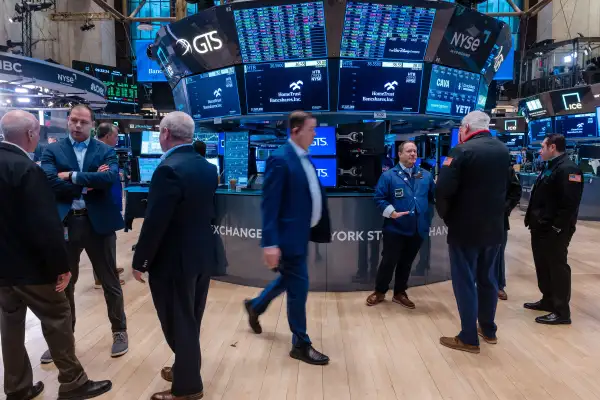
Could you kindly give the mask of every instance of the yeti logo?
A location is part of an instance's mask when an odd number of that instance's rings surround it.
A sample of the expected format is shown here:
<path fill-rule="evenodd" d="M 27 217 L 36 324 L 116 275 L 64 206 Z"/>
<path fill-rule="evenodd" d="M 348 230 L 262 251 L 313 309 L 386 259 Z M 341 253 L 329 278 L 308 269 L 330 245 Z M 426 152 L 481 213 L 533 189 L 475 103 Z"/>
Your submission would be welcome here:
<path fill-rule="evenodd" d="M 296 82 L 292 82 L 289 87 L 294 91 L 299 90 L 301 90 L 301 88 L 303 85 L 303 81 L 299 80 Z"/>
<path fill-rule="evenodd" d="M 396 86 L 398 85 L 398 82 L 396 81 L 392 81 L 394 82 L 389 82 L 384 85 L 385 89 L 388 91 L 394 91 Z"/>

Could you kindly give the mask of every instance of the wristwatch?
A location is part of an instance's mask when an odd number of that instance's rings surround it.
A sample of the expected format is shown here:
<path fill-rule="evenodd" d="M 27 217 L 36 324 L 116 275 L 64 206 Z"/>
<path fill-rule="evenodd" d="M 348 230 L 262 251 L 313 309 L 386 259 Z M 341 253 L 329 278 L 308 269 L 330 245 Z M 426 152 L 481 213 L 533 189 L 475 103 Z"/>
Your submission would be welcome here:
<path fill-rule="evenodd" d="M 69 181 L 73 181 L 72 180 L 73 171 L 69 172 L 68 178 L 69 176 Z"/>

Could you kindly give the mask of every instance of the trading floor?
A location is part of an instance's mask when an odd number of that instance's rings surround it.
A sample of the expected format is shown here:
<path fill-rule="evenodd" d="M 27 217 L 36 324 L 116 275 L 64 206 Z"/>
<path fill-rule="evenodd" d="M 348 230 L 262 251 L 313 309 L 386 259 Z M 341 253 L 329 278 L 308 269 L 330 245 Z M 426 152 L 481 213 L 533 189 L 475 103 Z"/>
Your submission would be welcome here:
<path fill-rule="evenodd" d="M 499 344 L 494 346 L 483 343 L 480 355 L 450 350 L 439 345 L 439 336 L 457 334 L 460 324 L 450 281 L 408 290 L 418 309 L 410 311 L 388 301 L 377 307 L 365 307 L 366 293 L 310 293 L 308 303 L 309 329 L 316 346 L 330 355 L 332 362 L 328 367 L 315 367 L 295 361 L 288 356 L 290 336 L 284 299 L 277 299 L 261 320 L 264 332 L 261 336 L 254 335 L 248 327 L 242 301 L 256 293 L 258 289 L 216 282 L 212 285 L 202 327 L 203 373 L 206 399 L 314 400 L 319 399 L 396 399 L 413 400 L 444 399 L 461 400 L 478 399 L 535 400 L 600 399 L 600 262 L 598 255 L 600 223 L 580 222 L 570 248 L 570 259 L 573 275 L 572 312 L 573 326 L 547 326 L 534 323 L 535 312 L 523 310 L 522 303 L 539 299 L 527 230 L 523 226 L 521 212 L 515 212 L 512 218 L 507 255 L 508 301 L 499 303 L 497 316 Z M 136 242 L 140 226 L 140 219 L 129 233 L 120 232 L 118 247 L 118 265 L 126 268 L 125 302 L 129 325 L 130 353 L 121 358 L 111 359 L 107 351 L 110 346 L 109 328 L 102 291 L 94 289 L 91 268 L 88 259 L 83 260 L 78 290 L 77 354 L 91 378 L 112 378 L 114 389 L 100 398 L 127 400 L 148 399 L 152 393 L 168 388 L 159 375 L 161 367 L 172 365 L 172 354 L 164 340 L 148 288 L 134 281 L 130 275 L 131 245 Z M 57 371 L 54 366 L 40 366 L 38 360 L 46 348 L 38 320 L 29 313 L 27 324 L 27 344 L 36 380 L 43 380 L 47 388 L 40 399 L 54 399 L 57 391 Z"/>

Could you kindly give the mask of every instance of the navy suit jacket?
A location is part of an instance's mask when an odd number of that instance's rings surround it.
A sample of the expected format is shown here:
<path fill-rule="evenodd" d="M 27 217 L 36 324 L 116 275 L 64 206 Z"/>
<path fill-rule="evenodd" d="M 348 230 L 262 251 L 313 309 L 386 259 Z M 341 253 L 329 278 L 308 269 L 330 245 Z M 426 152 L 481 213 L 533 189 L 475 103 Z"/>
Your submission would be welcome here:
<path fill-rule="evenodd" d="M 133 269 L 144 272 L 148 271 L 151 276 L 185 277 L 197 273 L 212 273 L 216 265 L 216 239 L 213 233 L 211 222 L 215 214 L 214 207 L 214 197 L 218 184 L 218 177 L 216 168 L 194 150 L 192 146 L 184 146 L 173 150 L 159 165 L 155 171 L 150 184 L 146 214 L 133 259 Z"/>
<path fill-rule="evenodd" d="M 262 213 L 263 226 L 262 235 L 262 247 L 279 246 L 283 257 L 292 256 L 305 256 L 308 252 L 308 242 L 327 243 L 331 242 L 331 229 L 326 194 L 321 186 L 322 206 L 322 216 L 320 222 L 311 230 L 312 201 L 307 177 L 299 157 L 292 146 L 288 143 L 274 152 L 267 162 L 263 190 Z"/>
<path fill-rule="evenodd" d="M 91 224 L 95 232 L 101 235 L 107 235 L 124 228 L 124 222 L 118 207 L 114 203 L 111 189 L 114 183 L 118 178 L 118 160 L 114 149 L 101 142 L 94 139 L 90 140 L 84 160 L 83 167 L 81 171 L 70 139 L 66 138 L 48 145 L 42 156 L 41 165 L 53 189 L 57 202 L 60 219 L 64 221 L 72 207 L 73 200 L 81 197 L 83 188 L 92 188 L 83 196 Z M 59 179 L 57 173 L 70 171 L 77 172 L 76 180 L 77 184 Z M 104 172 L 97 172 L 98 168 L 105 164 L 109 166 L 111 170 Z"/>

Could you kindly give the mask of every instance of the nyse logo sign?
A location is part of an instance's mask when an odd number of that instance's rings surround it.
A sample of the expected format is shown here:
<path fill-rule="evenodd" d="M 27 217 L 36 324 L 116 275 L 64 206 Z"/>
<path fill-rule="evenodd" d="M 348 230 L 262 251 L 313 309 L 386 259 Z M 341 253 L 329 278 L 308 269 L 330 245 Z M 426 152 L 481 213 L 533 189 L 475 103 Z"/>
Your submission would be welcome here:
<path fill-rule="evenodd" d="M 478 28 L 473 26 L 465 31 L 467 32 L 456 32 L 454 33 L 450 44 L 456 48 L 469 51 L 471 53 L 475 53 L 479 48 L 481 44 L 480 34 L 482 34 L 485 38 L 483 42 L 487 43 L 491 34 L 491 31 L 487 30 L 480 32 Z"/>
<path fill-rule="evenodd" d="M 326 138 L 315 138 L 313 141 L 311 146 L 320 147 L 324 147 L 328 146 L 328 144 Z"/>
<path fill-rule="evenodd" d="M 58 73 L 57 76 L 58 81 L 65 84 L 72 85 L 74 84 L 76 79 L 76 75 L 64 75 L 60 73 Z"/>
<path fill-rule="evenodd" d="M 327 178 L 329 176 L 328 173 L 327 169 L 316 169 L 318 177 L 321 178 Z"/>
<path fill-rule="evenodd" d="M 12 62 L 7 60 L 5 61 L 1 61 L 0 64 L 0 70 L 6 71 L 7 72 L 11 72 L 22 73 L 22 66 L 21 64 L 17 62 Z"/>
<path fill-rule="evenodd" d="M 212 31 L 207 33 L 194 37 L 191 44 L 187 39 L 180 39 L 175 43 L 183 48 L 183 54 L 181 55 L 186 55 L 188 53 L 192 53 L 192 47 L 198 54 L 204 54 L 209 53 L 222 48 L 223 46 L 223 41 L 217 36 L 218 32 L 216 31 Z"/>
<path fill-rule="evenodd" d="M 567 93 L 569 94 L 564 94 L 562 95 L 564 107 L 565 107 L 565 110 L 579 110 L 583 108 L 581 102 L 580 96 L 579 93 Z"/>

